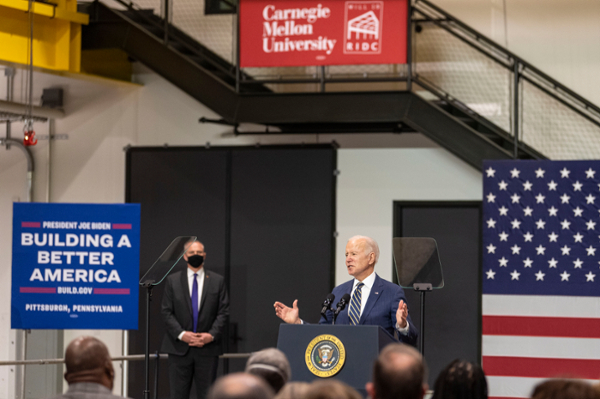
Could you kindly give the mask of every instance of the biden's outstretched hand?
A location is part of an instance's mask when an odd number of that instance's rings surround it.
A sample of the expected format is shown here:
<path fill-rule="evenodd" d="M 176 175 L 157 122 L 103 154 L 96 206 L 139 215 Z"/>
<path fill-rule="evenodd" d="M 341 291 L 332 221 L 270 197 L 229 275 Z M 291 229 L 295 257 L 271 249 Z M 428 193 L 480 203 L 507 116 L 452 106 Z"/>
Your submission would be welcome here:
<path fill-rule="evenodd" d="M 298 300 L 296 299 L 293 303 L 292 308 L 289 307 L 280 302 L 275 302 L 274 306 L 276 314 L 281 319 L 285 322 L 289 324 L 301 324 L 302 322 L 299 316 Z"/>
<path fill-rule="evenodd" d="M 406 327 L 407 326 L 408 308 L 406 303 L 402 300 L 399 303 L 398 309 L 396 313 L 396 318 L 398 327 L 402 329 Z"/>

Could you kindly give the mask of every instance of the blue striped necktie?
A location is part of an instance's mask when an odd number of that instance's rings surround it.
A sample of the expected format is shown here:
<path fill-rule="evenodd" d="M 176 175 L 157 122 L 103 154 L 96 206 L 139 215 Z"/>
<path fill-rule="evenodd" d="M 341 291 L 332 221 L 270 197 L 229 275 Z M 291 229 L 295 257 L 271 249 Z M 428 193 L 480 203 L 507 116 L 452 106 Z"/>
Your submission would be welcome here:
<path fill-rule="evenodd" d="M 197 332 L 198 314 L 198 288 L 197 273 L 194 273 L 194 279 L 192 289 L 191 301 L 192 303 L 193 327 L 193 332 Z"/>
<path fill-rule="evenodd" d="M 362 288 L 365 284 L 361 282 L 357 286 L 351 298 L 349 311 L 350 323 L 352 325 L 359 325 L 362 296 Z"/>

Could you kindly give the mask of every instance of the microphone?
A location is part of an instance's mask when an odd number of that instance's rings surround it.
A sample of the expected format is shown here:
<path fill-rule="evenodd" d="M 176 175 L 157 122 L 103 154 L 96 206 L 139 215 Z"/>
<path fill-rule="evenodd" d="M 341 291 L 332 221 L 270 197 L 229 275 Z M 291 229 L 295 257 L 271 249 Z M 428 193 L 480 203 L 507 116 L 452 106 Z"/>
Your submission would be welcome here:
<path fill-rule="evenodd" d="M 321 315 L 325 317 L 326 312 L 330 309 L 330 307 L 333 302 L 335 298 L 335 294 L 334 296 L 331 292 L 330 294 L 328 294 L 325 300 L 322 305 Z"/>
<path fill-rule="evenodd" d="M 348 303 L 350 299 L 350 295 L 347 293 L 342 296 L 342 297 L 339 302 L 338 301 L 337 307 L 334 313 L 333 323 L 331 324 L 335 324 L 335 320 L 336 320 L 339 313 L 345 308 Z"/>

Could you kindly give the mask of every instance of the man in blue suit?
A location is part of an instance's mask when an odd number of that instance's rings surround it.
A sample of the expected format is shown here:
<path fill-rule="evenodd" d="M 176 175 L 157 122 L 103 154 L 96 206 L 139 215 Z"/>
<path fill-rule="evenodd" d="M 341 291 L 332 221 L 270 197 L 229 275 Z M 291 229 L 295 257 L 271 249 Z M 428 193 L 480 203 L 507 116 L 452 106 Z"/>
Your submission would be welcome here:
<path fill-rule="evenodd" d="M 403 289 L 399 286 L 381 278 L 373 271 L 379 257 L 379 248 L 375 240 L 364 236 L 355 236 L 348 241 L 345 254 L 348 273 L 355 278 L 334 288 L 333 293 L 338 300 L 346 293 L 351 296 L 350 304 L 337 317 L 336 324 L 370 325 L 379 325 L 392 335 L 397 331 L 397 336 L 400 341 L 416 347 L 418 332 L 408 313 L 408 307 L 406 303 Z M 276 315 L 281 318 L 284 322 L 292 324 L 304 324 L 299 315 L 298 301 L 295 300 L 291 308 L 280 302 L 274 304 Z M 332 324 L 333 312 L 328 310 L 325 317 L 321 317 L 320 324 Z"/>

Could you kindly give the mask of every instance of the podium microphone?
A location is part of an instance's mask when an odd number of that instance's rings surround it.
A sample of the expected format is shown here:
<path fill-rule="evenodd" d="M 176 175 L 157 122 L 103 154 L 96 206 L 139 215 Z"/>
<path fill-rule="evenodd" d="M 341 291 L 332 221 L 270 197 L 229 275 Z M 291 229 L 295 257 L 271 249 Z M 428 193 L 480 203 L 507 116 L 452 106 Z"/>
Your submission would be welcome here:
<path fill-rule="evenodd" d="M 325 300 L 322 305 L 322 306 L 321 314 L 324 318 L 328 309 L 329 310 L 331 305 L 333 302 L 335 298 L 335 294 L 334 296 L 331 292 L 330 294 L 328 294 Z"/>
<path fill-rule="evenodd" d="M 339 302 L 338 301 L 337 307 L 334 313 L 333 322 L 332 324 L 335 324 L 335 322 L 339 313 L 345 308 L 348 303 L 350 299 L 350 295 L 347 293 L 342 296 L 342 297 Z"/>

